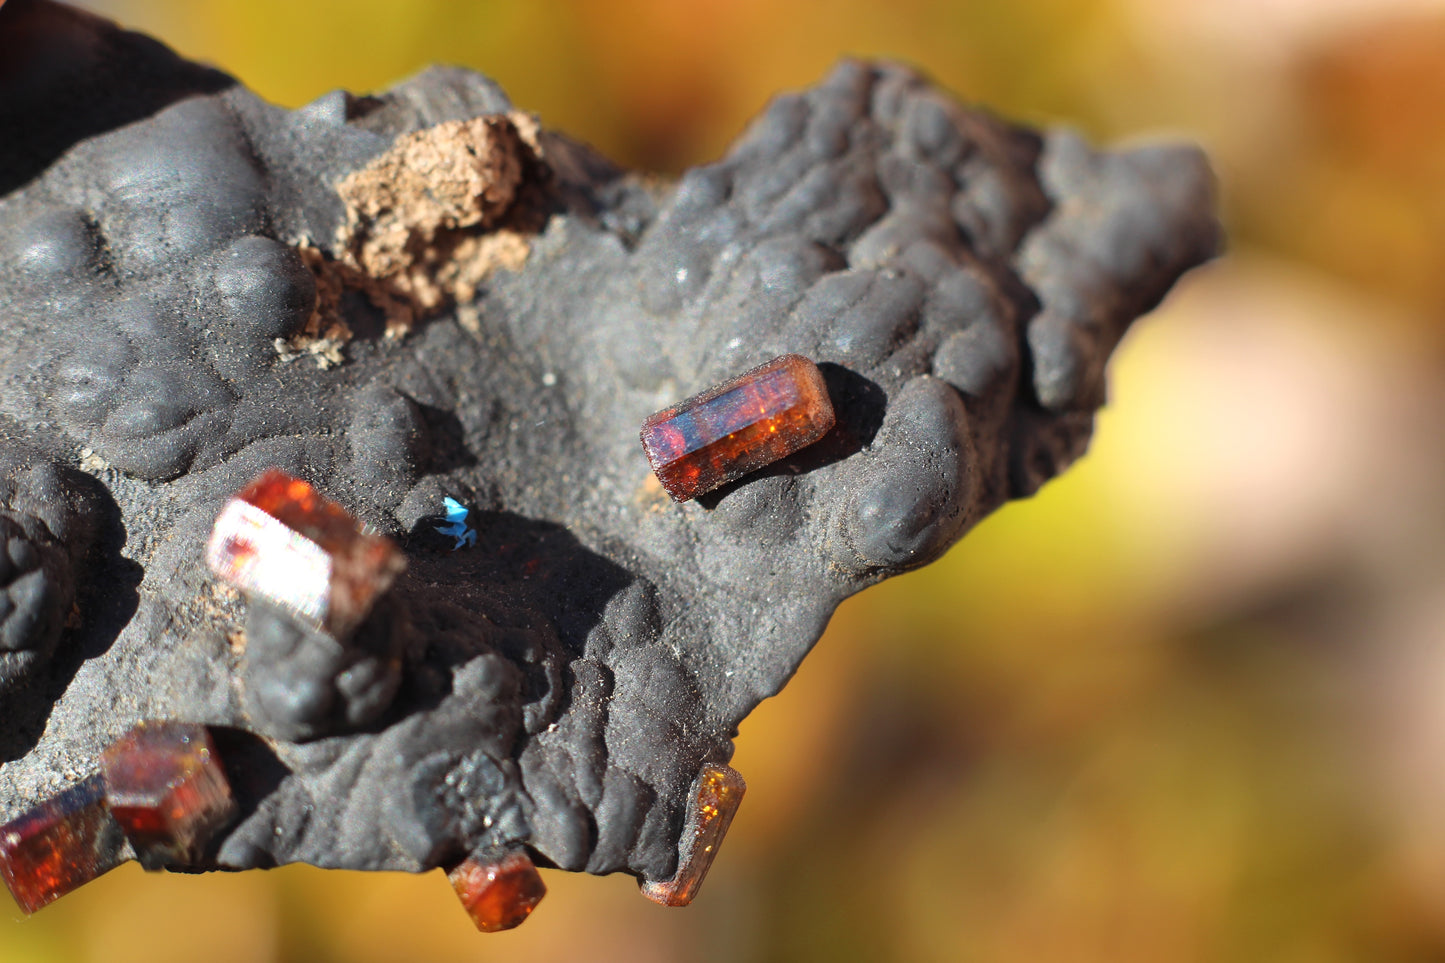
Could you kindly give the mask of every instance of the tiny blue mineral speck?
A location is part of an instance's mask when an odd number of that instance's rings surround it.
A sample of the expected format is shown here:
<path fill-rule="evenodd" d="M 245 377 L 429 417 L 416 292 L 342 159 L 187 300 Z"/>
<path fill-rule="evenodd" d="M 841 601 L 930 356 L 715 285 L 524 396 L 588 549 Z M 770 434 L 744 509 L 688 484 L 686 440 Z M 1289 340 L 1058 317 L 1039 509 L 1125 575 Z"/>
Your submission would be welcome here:
<path fill-rule="evenodd" d="M 444 497 L 446 525 L 436 526 L 436 531 L 457 540 L 453 547 L 454 551 L 461 548 L 475 546 L 477 542 L 477 534 L 466 522 L 470 510 L 452 497 Z"/>

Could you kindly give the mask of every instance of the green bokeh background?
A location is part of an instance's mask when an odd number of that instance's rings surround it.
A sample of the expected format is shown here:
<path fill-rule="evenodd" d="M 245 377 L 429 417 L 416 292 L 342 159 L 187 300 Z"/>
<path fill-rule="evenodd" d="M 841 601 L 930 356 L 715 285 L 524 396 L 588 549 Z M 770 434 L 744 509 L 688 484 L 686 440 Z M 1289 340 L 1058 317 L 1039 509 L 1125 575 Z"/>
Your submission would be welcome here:
<path fill-rule="evenodd" d="M 465 64 L 498 78 L 518 105 L 627 164 L 673 173 L 716 156 L 773 92 L 811 83 L 843 54 L 912 61 L 962 98 L 1031 123 L 1066 123 L 1103 142 L 1183 135 L 1203 143 L 1217 163 L 1231 254 L 1190 278 L 1121 345 L 1092 452 L 1062 479 L 986 521 L 942 561 L 847 602 L 791 686 L 743 724 L 736 761 L 751 789 L 702 897 L 689 909 L 665 910 L 638 897 L 631 879 L 546 874 L 551 893 L 528 924 L 508 935 L 475 934 L 442 877 L 282 871 L 192 878 L 121 869 L 28 920 L 0 901 L 0 962 L 333 960 L 846 961 L 1421 961 L 1445 959 L 1445 323 L 1445 4 L 1442 0 L 799 0 L 492 0 L 470 3 L 429 0 L 92 0 L 88 5 L 233 73 L 267 98 L 295 107 L 335 87 L 376 90 L 435 61 Z"/>

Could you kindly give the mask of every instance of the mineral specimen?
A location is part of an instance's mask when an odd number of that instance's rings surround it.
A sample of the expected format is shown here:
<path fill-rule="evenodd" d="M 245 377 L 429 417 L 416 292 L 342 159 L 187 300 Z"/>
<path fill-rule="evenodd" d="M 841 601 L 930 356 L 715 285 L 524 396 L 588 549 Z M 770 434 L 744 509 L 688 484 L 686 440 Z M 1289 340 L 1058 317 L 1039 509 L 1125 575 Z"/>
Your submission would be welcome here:
<path fill-rule="evenodd" d="M 435 531 L 455 540 L 453 550 L 477 545 L 477 532 L 466 523 L 470 512 L 464 505 L 449 496 L 444 499 L 446 524 L 434 527 Z"/>
<path fill-rule="evenodd" d="M 82 833 L 22 814 L 51 806 L 55 774 L 96 772 L 107 744 L 141 719 L 200 719 L 219 728 L 238 814 L 189 869 L 247 869 L 300 861 L 342 869 L 428 871 L 466 854 L 521 851 L 560 870 L 633 874 L 661 893 L 692 891 L 736 791 L 697 803 L 702 764 L 728 757 L 741 720 L 791 678 L 843 598 L 932 560 L 1005 500 L 1028 496 L 1085 450 L 1110 353 L 1130 324 L 1219 246 L 1212 177 L 1198 150 L 1170 145 L 1097 152 L 1071 132 L 1036 132 L 962 105 L 907 67 L 849 60 L 808 89 L 779 97 L 723 156 L 670 182 L 624 170 L 519 112 L 495 83 L 465 69 L 436 68 L 371 97 L 332 92 L 293 112 L 115 25 L 47 0 L 8 0 L 0 10 L 0 459 L 0 532 L 8 546 L 0 629 L 0 821 L 19 819 L 7 866 L 35 865 L 41 830 L 58 832 L 52 894 L 96 872 L 107 817 Z M 836 418 L 833 432 L 774 470 L 754 471 L 680 511 L 666 511 L 635 434 L 646 417 L 674 398 L 790 352 L 816 359 Z M 468 504 L 478 544 L 466 551 L 423 551 L 444 495 Z M 683 432 L 684 491 L 701 491 L 711 456 L 689 457 Z M 220 590 L 206 568 L 206 538 L 221 514 L 212 560 L 246 596 Z M 285 471 L 234 502 L 231 495 L 273 465 Z M 377 535 L 314 494 L 312 481 Z M 695 431 L 735 430 L 694 417 Z"/>
<path fill-rule="evenodd" d="M 643 881 L 639 889 L 649 899 L 667 906 L 686 906 L 695 898 L 713 862 L 746 791 L 745 781 L 737 771 L 727 766 L 707 763 L 696 781 L 689 803 L 687 819 L 682 833 L 677 871 L 670 879 L 663 881 Z"/>
<path fill-rule="evenodd" d="M 93 777 L 57 795 L 0 828 L 0 875 L 21 910 L 28 915 L 123 863 L 128 857 L 125 836 L 106 806 L 104 784 L 100 777 Z"/>
<path fill-rule="evenodd" d="M 784 355 L 647 418 L 641 432 L 642 443 L 650 464 L 669 495 L 676 501 L 687 501 L 782 459 L 819 440 L 834 426 L 835 416 L 822 375 L 812 361 L 797 355 Z"/>
<path fill-rule="evenodd" d="M 311 484 L 273 468 L 236 494 L 217 517 L 206 552 L 207 563 L 217 575 L 235 587 L 272 602 L 339 637 L 346 635 L 364 619 L 373 604 L 405 567 L 404 557 L 387 538 L 362 532 L 358 522 L 339 505 L 321 496 Z"/>
<path fill-rule="evenodd" d="M 100 758 L 108 806 L 146 869 L 189 865 L 198 860 L 210 839 L 236 813 L 230 787 L 205 726 L 166 721 L 142 723 L 105 749 Z"/>
<path fill-rule="evenodd" d="M 484 932 L 496 932 L 515 928 L 525 921 L 546 894 L 546 887 L 532 861 L 524 852 L 514 851 L 496 858 L 472 857 L 459 864 L 448 875 L 455 892 L 478 929 Z"/>

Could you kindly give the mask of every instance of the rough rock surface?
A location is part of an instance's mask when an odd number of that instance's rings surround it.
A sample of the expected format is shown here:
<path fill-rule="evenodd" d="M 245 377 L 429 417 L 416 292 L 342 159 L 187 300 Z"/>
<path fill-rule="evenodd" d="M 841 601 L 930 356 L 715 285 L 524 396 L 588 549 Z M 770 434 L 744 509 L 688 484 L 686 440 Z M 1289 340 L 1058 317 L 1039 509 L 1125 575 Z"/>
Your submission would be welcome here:
<path fill-rule="evenodd" d="M 543 865 L 661 879 L 673 873 L 687 788 L 705 761 L 727 761 L 739 720 L 784 685 L 843 598 L 890 575 L 931 561 L 1005 499 L 1027 496 L 1082 452 L 1104 392 L 1104 364 L 1125 328 L 1219 245 L 1209 169 L 1197 150 L 1175 146 L 1099 154 L 1068 132 L 1035 133 L 962 106 L 905 67 L 848 61 L 812 89 L 776 99 L 722 159 L 667 184 L 617 168 L 584 147 L 524 123 L 495 83 L 463 69 L 432 69 L 375 98 L 336 92 L 294 112 L 268 105 L 224 75 L 182 61 L 156 43 L 43 0 L 10 0 L 0 12 L 0 680 L 0 818 L 9 818 L 93 770 L 99 748 L 142 718 L 168 717 L 217 725 L 243 814 L 198 867 L 260 867 L 299 860 L 330 867 L 421 870 L 486 846 L 526 844 Z M 355 639 L 336 641 L 216 586 L 200 559 L 207 530 L 227 496 L 269 465 L 305 477 L 406 548 L 410 569 Z M 649 474 L 636 432 L 648 413 L 786 351 L 819 360 L 840 416 L 835 433 L 801 455 L 694 503 L 672 504 Z M 342 268 L 357 234 L 379 238 L 388 264 L 411 257 L 460 278 L 389 336 L 386 296 Z M 406 156 L 433 157 L 439 177 L 482 178 L 474 217 L 416 227 L 404 200 L 357 201 L 358 172 L 398 164 L 397 191 L 426 182 Z M 471 122 L 482 117 L 516 158 L 481 157 L 483 172 L 417 146 L 433 129 L 491 137 Z M 433 532 L 446 495 L 470 505 L 480 544 L 457 552 Z M 439 190 L 431 208 L 458 207 Z"/>

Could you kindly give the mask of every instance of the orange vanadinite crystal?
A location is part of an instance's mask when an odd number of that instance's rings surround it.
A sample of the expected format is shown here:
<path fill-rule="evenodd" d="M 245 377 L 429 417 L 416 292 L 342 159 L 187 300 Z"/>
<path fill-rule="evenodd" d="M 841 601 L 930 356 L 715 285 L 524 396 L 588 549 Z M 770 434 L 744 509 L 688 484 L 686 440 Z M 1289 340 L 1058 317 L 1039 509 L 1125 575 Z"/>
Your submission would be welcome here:
<path fill-rule="evenodd" d="M 545 895 L 546 887 L 532 861 L 524 852 L 515 851 L 495 859 L 473 857 L 464 861 L 448 874 L 454 889 L 477 928 L 484 932 L 496 932 L 514 928 L 524 922 Z"/>
<path fill-rule="evenodd" d="M 56 796 L 0 828 L 0 875 L 20 909 L 28 915 L 80 886 L 96 878 L 125 861 L 125 837 L 106 807 L 103 782 L 99 777 L 94 777 Z"/>
<path fill-rule="evenodd" d="M 674 501 L 686 501 L 786 457 L 818 440 L 834 426 L 835 416 L 821 373 L 811 361 L 798 355 L 785 355 L 647 418 L 641 431 L 642 444 L 655 474 Z"/>
<path fill-rule="evenodd" d="M 357 520 L 339 505 L 321 496 L 311 484 L 272 468 L 235 495 L 217 518 L 207 549 L 207 563 L 216 574 L 234 586 L 287 609 L 340 637 L 356 627 L 405 566 L 405 558 L 388 538 L 363 532 Z"/>
<path fill-rule="evenodd" d="M 691 902 L 700 888 L 734 817 L 746 790 L 746 785 L 740 773 L 730 767 L 711 763 L 704 766 L 696 782 L 679 850 L 679 865 L 671 880 L 642 882 L 641 893 L 651 900 L 668 906 L 684 906 Z"/>
<path fill-rule="evenodd" d="M 194 862 L 209 839 L 233 817 L 236 808 L 227 779 L 216 756 L 210 735 L 205 726 L 174 722 L 144 722 L 103 751 L 101 763 L 109 806 L 144 866 L 153 869 L 171 865 L 182 866 Z"/>

